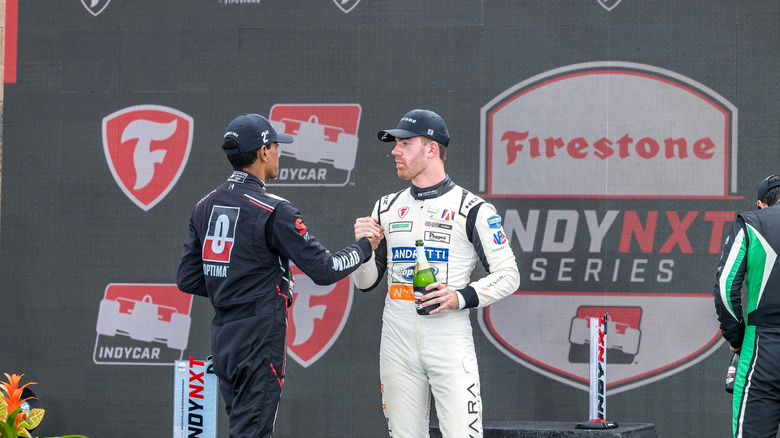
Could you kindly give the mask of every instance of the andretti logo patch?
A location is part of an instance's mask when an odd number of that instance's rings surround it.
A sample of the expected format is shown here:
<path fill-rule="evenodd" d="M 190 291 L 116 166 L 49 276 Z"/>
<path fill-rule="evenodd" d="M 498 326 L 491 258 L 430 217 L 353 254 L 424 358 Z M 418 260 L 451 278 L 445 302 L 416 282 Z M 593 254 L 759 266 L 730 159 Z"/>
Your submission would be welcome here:
<path fill-rule="evenodd" d="M 96 328 L 97 334 L 93 358 L 94 363 L 105 365 L 172 365 L 174 361 L 181 360 L 188 343 L 191 321 L 190 313 L 193 296 L 180 291 L 176 285 L 162 284 L 109 284 L 100 303 Z"/>
<path fill-rule="evenodd" d="M 292 135 L 295 139 L 293 143 L 280 145 L 280 166 L 277 178 L 269 181 L 267 186 L 344 186 L 354 183 L 352 175 L 357 154 L 358 142 L 357 135 L 361 112 L 360 104 L 315 104 L 311 105 L 277 104 L 272 107 L 269 118 L 277 131 Z"/>
<path fill-rule="evenodd" d="M 349 277 L 340 280 L 334 284 L 322 286 L 316 284 L 298 268 L 291 264 L 291 270 L 294 278 L 293 303 L 291 308 L 287 331 L 288 347 L 288 355 L 302 366 L 306 368 L 321 358 L 337 340 L 349 316 L 353 297 L 352 284 Z"/>
<path fill-rule="evenodd" d="M 148 211 L 163 199 L 176 184 L 185 167 L 190 153 L 193 134 L 193 120 L 190 116 L 172 108 L 154 105 L 142 105 L 125 108 L 104 117 L 102 123 L 102 133 L 104 152 L 108 165 L 115 180 L 126 196 L 144 211 Z"/>

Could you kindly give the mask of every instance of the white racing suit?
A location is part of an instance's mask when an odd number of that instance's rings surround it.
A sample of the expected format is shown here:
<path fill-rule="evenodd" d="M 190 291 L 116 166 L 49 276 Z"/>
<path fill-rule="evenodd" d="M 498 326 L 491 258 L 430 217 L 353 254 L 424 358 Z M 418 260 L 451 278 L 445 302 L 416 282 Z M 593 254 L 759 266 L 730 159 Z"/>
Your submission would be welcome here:
<path fill-rule="evenodd" d="M 375 205 L 372 214 L 384 228 L 383 239 L 371 259 L 352 274 L 353 281 L 363 292 L 375 288 L 387 269 L 388 291 L 384 308 L 380 352 L 380 373 L 384 412 L 391 437 L 402 438 L 429 437 L 430 393 L 435 399 L 440 431 L 444 437 L 482 437 L 482 414 L 479 374 L 468 308 L 484 307 L 516 291 L 519 284 L 519 273 L 515 258 L 503 231 L 501 219 L 492 205 L 455 184 L 447 177 L 441 184 L 425 189 L 412 188 L 382 197 Z M 417 315 L 414 305 L 412 283 L 415 261 L 415 242 L 423 239 L 428 260 L 433 267 L 438 281 L 459 292 L 465 301 L 465 309 L 424 316 Z M 472 283 L 469 277 L 479 259 L 489 274 Z"/>

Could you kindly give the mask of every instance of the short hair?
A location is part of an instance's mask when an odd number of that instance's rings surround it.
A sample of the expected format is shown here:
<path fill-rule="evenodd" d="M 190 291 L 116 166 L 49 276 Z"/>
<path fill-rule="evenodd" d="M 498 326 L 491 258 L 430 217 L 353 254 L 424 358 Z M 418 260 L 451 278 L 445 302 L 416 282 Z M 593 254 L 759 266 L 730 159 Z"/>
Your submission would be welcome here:
<path fill-rule="evenodd" d="M 771 206 L 777 203 L 780 199 L 780 186 L 778 186 L 769 190 L 762 198 L 761 201 L 765 203 L 767 206 Z M 769 184 L 780 181 L 780 175 L 773 175 L 766 179 Z"/>
<path fill-rule="evenodd" d="M 442 161 L 446 161 L 447 150 L 447 146 L 442 145 L 442 144 L 437 141 L 438 148 L 439 152 L 439 156 Z M 434 141 L 436 141 L 424 136 L 421 136 L 422 139 L 422 143 L 424 146 L 429 144 L 430 142 Z"/>
<path fill-rule="evenodd" d="M 227 155 L 228 160 L 231 164 L 234 170 L 241 170 L 252 165 L 257 159 L 257 150 L 252 150 L 254 151 L 231 155 Z M 222 146 L 223 149 L 237 149 L 238 145 L 234 138 L 228 137 L 224 139 Z"/>

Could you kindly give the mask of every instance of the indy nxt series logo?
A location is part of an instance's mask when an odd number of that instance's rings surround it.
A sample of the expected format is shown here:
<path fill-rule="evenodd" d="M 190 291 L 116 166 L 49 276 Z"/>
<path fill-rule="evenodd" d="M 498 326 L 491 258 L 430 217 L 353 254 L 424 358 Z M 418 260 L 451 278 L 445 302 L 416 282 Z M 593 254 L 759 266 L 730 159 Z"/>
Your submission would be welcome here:
<path fill-rule="evenodd" d="M 588 390 L 587 317 L 606 312 L 610 314 L 608 349 L 612 361 L 607 383 L 612 394 L 658 380 L 692 366 L 716 350 L 721 342 L 717 321 L 712 318 L 711 284 L 702 282 L 701 269 L 715 268 L 724 233 L 735 215 L 737 158 L 737 109 L 716 92 L 685 76 L 652 66 L 619 62 L 575 64 L 536 75 L 502 92 L 481 109 L 481 160 L 480 187 L 501 213 L 505 235 L 496 237 L 513 246 L 523 277 L 521 291 L 477 312 L 481 329 L 499 350 L 527 368 L 577 388 Z M 670 349 L 668 333 L 675 333 L 676 345 Z"/>
<path fill-rule="evenodd" d="M 319 104 L 307 105 L 279 104 L 272 107 L 269 118 L 277 131 L 292 135 L 295 139 L 293 143 L 280 145 L 280 166 L 277 178 L 268 182 L 268 186 L 344 186 L 353 182 L 352 173 L 355 166 L 358 144 L 357 133 L 360 119 L 361 109 L 360 104 Z"/>

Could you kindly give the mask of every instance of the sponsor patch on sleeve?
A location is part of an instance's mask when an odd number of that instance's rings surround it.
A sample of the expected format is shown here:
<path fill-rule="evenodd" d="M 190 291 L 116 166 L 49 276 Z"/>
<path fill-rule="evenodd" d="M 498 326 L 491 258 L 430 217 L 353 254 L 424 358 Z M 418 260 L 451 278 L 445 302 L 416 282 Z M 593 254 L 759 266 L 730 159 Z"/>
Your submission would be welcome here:
<path fill-rule="evenodd" d="M 501 228 L 502 224 L 501 223 L 501 217 L 497 215 L 493 215 L 495 216 L 492 216 L 487 220 L 489 228 L 493 229 L 497 229 Z"/>

